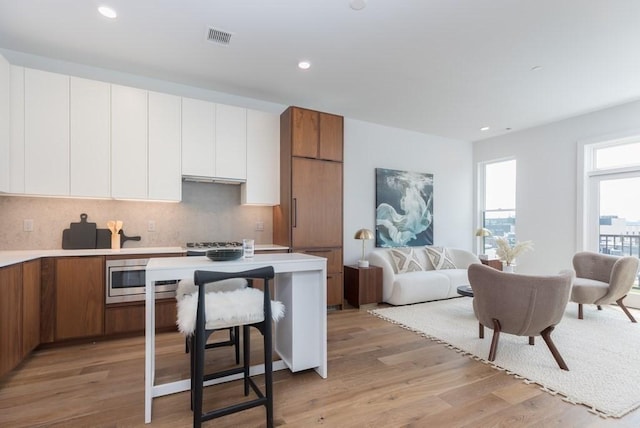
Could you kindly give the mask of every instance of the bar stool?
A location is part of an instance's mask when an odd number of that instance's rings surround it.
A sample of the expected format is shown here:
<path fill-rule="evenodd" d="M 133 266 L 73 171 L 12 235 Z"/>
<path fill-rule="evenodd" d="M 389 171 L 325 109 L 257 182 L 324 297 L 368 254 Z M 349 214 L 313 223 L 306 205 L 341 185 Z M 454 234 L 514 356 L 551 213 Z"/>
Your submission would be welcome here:
<path fill-rule="evenodd" d="M 272 266 L 241 272 L 232 273 L 208 271 L 195 271 L 194 276 L 194 283 L 197 288 L 207 284 L 229 279 L 242 278 L 248 280 L 250 286 L 253 279 L 264 280 L 264 291 L 250 287 L 224 292 L 208 292 L 185 296 L 178 304 L 178 321 L 181 332 L 190 335 L 192 366 L 191 375 L 192 407 L 194 415 L 193 426 L 200 427 L 202 422 L 259 406 L 265 406 L 267 427 L 273 427 L 272 328 L 272 321 L 278 321 L 284 314 L 284 306 L 281 302 L 271 301 L 269 294 L 269 282 L 275 277 Z M 243 345 L 243 359 L 241 366 L 209 374 L 204 374 L 204 358 L 207 339 L 213 331 L 242 325 Z M 243 374 L 244 395 L 248 396 L 251 388 L 257 398 L 203 413 L 203 386 L 206 381 L 236 374 Z M 250 327 L 254 327 L 260 331 L 263 337 L 265 376 L 264 392 L 260 390 L 249 375 L 250 365 Z"/>

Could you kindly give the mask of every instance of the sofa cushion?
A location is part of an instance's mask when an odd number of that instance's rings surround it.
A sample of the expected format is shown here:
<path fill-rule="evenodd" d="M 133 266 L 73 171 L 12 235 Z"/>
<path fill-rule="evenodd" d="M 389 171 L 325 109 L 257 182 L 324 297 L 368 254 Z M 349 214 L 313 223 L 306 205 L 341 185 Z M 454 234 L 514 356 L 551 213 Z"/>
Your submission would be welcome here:
<path fill-rule="evenodd" d="M 403 247 L 401 248 L 392 248 L 389 250 L 391 257 L 392 264 L 395 273 L 404 273 L 424 270 L 424 266 L 420 262 L 415 253 L 413 248 L 407 247 Z"/>
<path fill-rule="evenodd" d="M 395 276 L 393 291 L 387 302 L 396 305 L 400 305 L 441 299 L 449 297 L 450 281 L 445 275 L 441 275 L 438 271 L 430 271 L 411 272 Z"/>
<path fill-rule="evenodd" d="M 445 269 L 456 269 L 456 266 L 452 258 L 447 249 L 443 247 L 427 246 L 425 249 L 429 258 L 433 265 L 436 270 Z"/>

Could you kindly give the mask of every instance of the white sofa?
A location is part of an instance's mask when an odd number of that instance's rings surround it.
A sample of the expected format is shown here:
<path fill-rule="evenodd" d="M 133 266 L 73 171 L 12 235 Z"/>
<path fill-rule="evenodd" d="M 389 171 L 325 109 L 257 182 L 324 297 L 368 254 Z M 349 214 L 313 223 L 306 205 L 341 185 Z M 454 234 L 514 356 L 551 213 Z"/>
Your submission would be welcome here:
<path fill-rule="evenodd" d="M 387 248 L 376 248 L 369 255 L 369 264 L 381 267 L 383 271 L 383 301 L 393 305 L 402 305 L 428 301 L 448 298 L 458 296 L 457 291 L 458 286 L 469 284 L 466 268 L 473 263 L 481 263 L 477 256 L 466 250 L 446 248 L 447 252 L 455 267 L 436 269 L 428 255 L 425 247 L 404 247 L 399 249 Z M 403 266 L 398 266 L 398 251 L 411 252 L 411 266 L 404 266 L 410 271 L 402 271 Z M 397 251 L 392 255 L 393 250 Z"/>

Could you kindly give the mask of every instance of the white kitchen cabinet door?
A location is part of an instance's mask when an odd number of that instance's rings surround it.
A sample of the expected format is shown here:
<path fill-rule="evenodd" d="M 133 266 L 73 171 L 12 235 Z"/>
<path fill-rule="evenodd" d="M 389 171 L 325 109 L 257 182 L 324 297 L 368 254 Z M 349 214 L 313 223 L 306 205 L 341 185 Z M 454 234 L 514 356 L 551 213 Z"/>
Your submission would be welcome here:
<path fill-rule="evenodd" d="M 228 105 L 216 104 L 216 111 L 215 138 L 216 143 L 215 162 L 215 176 L 224 179 L 240 180 L 244 181 L 246 178 L 246 159 L 247 153 L 246 138 L 247 134 L 246 131 L 247 109 Z"/>
<path fill-rule="evenodd" d="M 107 197 L 111 196 L 110 154 L 110 134 L 111 130 L 110 111 L 110 84 L 103 82 L 71 77 L 70 88 L 70 195 L 82 197 Z"/>
<path fill-rule="evenodd" d="M 9 192 L 14 193 L 24 193 L 24 67 L 11 65 L 10 110 L 11 110 L 10 129 L 9 158 L 11 162 L 9 176 Z"/>
<path fill-rule="evenodd" d="M 69 76 L 33 69 L 25 68 L 24 83 L 25 96 L 24 125 L 25 159 L 25 193 L 40 195 L 69 195 Z"/>
<path fill-rule="evenodd" d="M 111 197 L 121 199 L 147 199 L 148 155 L 147 149 L 148 135 L 148 96 L 147 91 L 139 89 L 117 85 L 111 85 Z"/>
<path fill-rule="evenodd" d="M 181 97 L 153 92 L 149 92 L 148 118 L 149 122 L 149 156 L 148 160 L 149 170 L 149 190 L 148 195 L 149 199 L 158 200 L 180 201 L 182 184 L 181 175 Z"/>
<path fill-rule="evenodd" d="M 0 55 L 0 192 L 9 192 L 10 186 L 10 147 L 11 143 L 10 120 L 10 96 L 11 88 L 10 84 L 11 68 L 10 64 L 4 57 Z"/>
<path fill-rule="evenodd" d="M 247 160 L 246 183 L 242 183 L 241 196 L 241 204 L 270 205 L 278 205 L 280 201 L 280 120 L 279 115 L 248 109 L 247 114 Z"/>
<path fill-rule="evenodd" d="M 10 72 L 10 149 L 9 158 L 10 158 L 9 189 L 9 193 L 21 194 L 25 193 L 25 142 L 24 127 L 25 123 L 24 75 L 25 70 L 24 67 L 11 65 Z"/>
<path fill-rule="evenodd" d="M 216 104 L 201 100 L 186 98 L 182 98 L 182 175 L 186 176 L 201 177 L 214 177 L 215 171 L 215 165 L 214 161 L 215 153 L 215 114 Z"/>

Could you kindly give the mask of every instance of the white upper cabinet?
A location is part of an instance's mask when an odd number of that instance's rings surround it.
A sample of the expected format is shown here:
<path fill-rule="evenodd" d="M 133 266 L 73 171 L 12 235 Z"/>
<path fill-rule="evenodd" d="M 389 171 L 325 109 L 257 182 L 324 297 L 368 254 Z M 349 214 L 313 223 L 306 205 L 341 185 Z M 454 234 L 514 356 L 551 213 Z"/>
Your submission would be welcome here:
<path fill-rule="evenodd" d="M 10 74 L 10 154 L 9 192 L 20 194 L 25 192 L 25 164 L 24 115 L 25 111 L 24 86 L 24 77 L 25 71 L 24 67 L 11 65 Z"/>
<path fill-rule="evenodd" d="M 0 192 L 8 192 L 10 189 L 10 146 L 11 142 L 10 138 L 11 134 L 10 129 L 10 83 L 11 67 L 8 61 L 4 57 L 0 55 Z"/>
<path fill-rule="evenodd" d="M 153 92 L 148 93 L 148 129 L 149 135 L 148 158 L 149 172 L 148 199 L 159 200 L 181 201 L 181 97 Z"/>
<path fill-rule="evenodd" d="M 280 120 L 279 115 L 253 110 L 247 110 L 247 160 L 246 183 L 242 183 L 241 196 L 241 204 L 272 205 L 278 205 L 280 201 L 280 187 L 279 183 L 280 175 Z"/>
<path fill-rule="evenodd" d="M 215 174 L 218 178 L 244 181 L 247 177 L 246 163 L 247 149 L 246 141 L 247 135 L 246 125 L 247 121 L 247 109 L 243 108 L 219 104 L 216 105 L 215 146 Z"/>
<path fill-rule="evenodd" d="M 25 192 L 29 194 L 48 195 L 69 195 L 69 76 L 32 69 L 25 69 L 24 94 L 25 103 L 24 118 Z"/>
<path fill-rule="evenodd" d="M 113 198 L 130 199 L 146 199 L 148 191 L 147 186 L 148 168 L 147 170 L 148 155 L 147 151 L 148 131 L 148 93 L 144 90 L 117 85 L 111 85 L 111 194 Z"/>
<path fill-rule="evenodd" d="M 194 99 L 186 98 L 182 98 L 182 175 L 186 176 L 211 178 L 215 176 L 215 113 L 216 105 L 210 102 Z"/>
<path fill-rule="evenodd" d="M 111 130 L 110 111 L 110 84 L 71 76 L 70 85 L 70 195 L 84 197 L 109 197 L 111 193 L 110 166 L 110 134 Z"/>
<path fill-rule="evenodd" d="M 182 175 L 193 178 L 242 182 L 246 180 L 247 132 L 246 127 L 247 109 L 188 98 L 182 98 Z"/>

